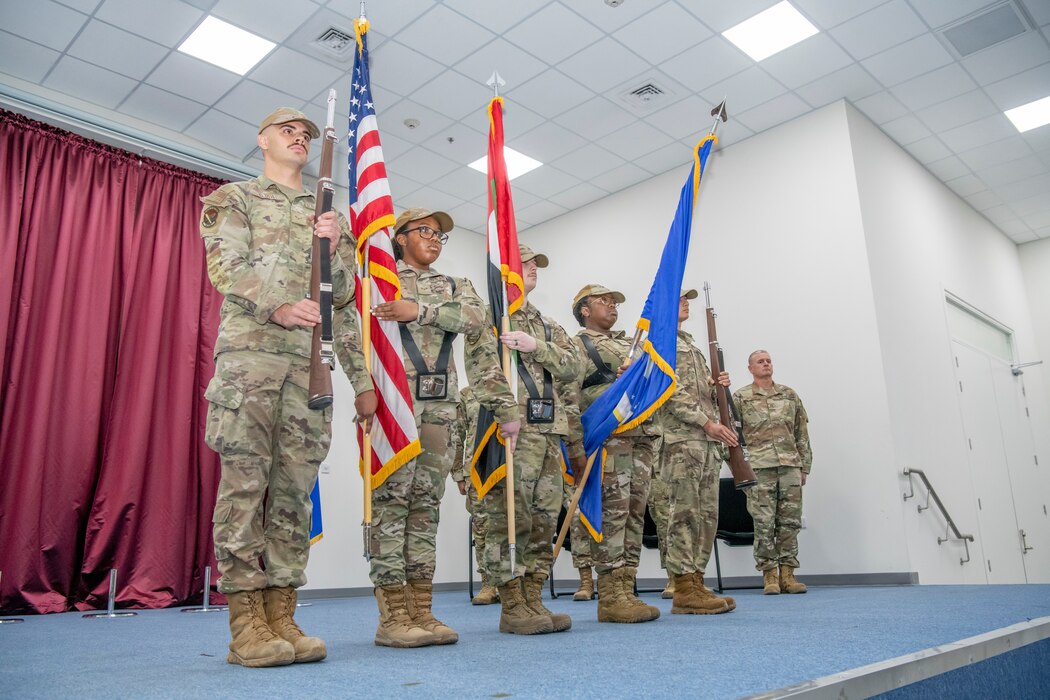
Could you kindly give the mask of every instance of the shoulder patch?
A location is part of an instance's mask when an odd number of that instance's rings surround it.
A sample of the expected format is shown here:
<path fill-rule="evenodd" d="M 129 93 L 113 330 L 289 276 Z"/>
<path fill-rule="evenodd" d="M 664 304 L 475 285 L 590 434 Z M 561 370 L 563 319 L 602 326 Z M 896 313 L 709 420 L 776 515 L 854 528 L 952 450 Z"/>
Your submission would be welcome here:
<path fill-rule="evenodd" d="M 209 229 L 215 226 L 217 222 L 219 214 L 219 209 L 215 206 L 208 206 L 203 210 L 200 224 L 202 229 Z"/>

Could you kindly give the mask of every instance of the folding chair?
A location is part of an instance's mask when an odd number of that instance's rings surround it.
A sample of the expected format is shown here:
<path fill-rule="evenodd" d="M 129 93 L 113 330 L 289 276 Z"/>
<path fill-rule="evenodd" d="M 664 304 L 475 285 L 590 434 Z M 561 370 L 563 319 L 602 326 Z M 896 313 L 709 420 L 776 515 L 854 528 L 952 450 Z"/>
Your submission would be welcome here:
<path fill-rule="evenodd" d="M 718 522 L 714 544 L 714 552 L 716 565 L 717 591 L 721 592 L 727 587 L 723 586 L 721 574 L 718 541 L 722 540 L 728 547 L 753 546 L 754 538 L 754 527 L 753 520 L 747 508 L 747 499 L 744 491 L 736 489 L 732 477 L 720 478 L 719 493 Z M 735 586 L 734 589 L 759 588 L 763 586 Z"/>

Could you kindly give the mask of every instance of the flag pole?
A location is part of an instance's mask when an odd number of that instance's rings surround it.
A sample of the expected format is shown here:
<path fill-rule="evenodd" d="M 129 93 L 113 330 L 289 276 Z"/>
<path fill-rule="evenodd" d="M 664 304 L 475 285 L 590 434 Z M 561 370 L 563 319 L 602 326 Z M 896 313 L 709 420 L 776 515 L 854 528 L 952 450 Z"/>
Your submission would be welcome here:
<path fill-rule="evenodd" d="M 516 536 L 515 485 L 513 451 L 505 447 L 505 480 L 506 508 L 508 528 L 508 542 L 510 574 L 514 578 L 516 567 Z M 502 369 L 516 399 L 517 399 L 516 358 L 507 345 L 502 342 Z M 506 273 L 501 275 L 502 314 L 501 323 L 501 335 L 510 331 L 509 301 L 506 288 L 507 282 Z M 493 100 L 499 99 L 499 88 L 506 84 L 495 69 L 486 84 L 493 87 Z"/>
<path fill-rule="evenodd" d="M 361 444 L 363 476 L 363 555 L 367 562 L 371 560 L 370 541 L 373 515 L 372 510 L 372 451 L 370 430 L 371 426 L 369 421 L 362 427 L 363 433 Z M 363 258 L 361 272 L 362 289 L 360 290 L 362 302 L 362 342 L 366 371 L 372 377 L 371 308 L 370 243 L 367 238 L 363 245 Z M 367 21 L 365 8 L 366 2 L 362 0 L 360 4 L 360 23 L 364 26 Z"/>
<path fill-rule="evenodd" d="M 597 455 L 605 446 L 600 446 L 593 454 L 588 457 L 584 471 L 580 479 L 577 483 L 573 496 L 567 508 L 567 513 L 553 549 L 553 554 L 552 561 L 556 561 L 568 532 L 571 523 L 586 484 L 592 469 L 593 464 Z"/>

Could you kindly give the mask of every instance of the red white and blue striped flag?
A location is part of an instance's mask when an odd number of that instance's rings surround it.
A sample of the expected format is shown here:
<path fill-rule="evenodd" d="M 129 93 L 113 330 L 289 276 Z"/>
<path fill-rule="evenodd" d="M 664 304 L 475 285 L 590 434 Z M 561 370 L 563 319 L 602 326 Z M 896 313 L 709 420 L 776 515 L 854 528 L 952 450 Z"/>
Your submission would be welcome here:
<path fill-rule="evenodd" d="M 350 94 L 348 137 L 349 198 L 351 227 L 357 242 L 359 270 L 364 265 L 364 245 L 368 243 L 371 301 L 373 305 L 399 299 L 401 292 L 391 241 L 391 228 L 395 222 L 392 199 L 386 173 L 375 109 L 371 94 L 368 61 L 367 34 L 369 23 L 365 20 L 354 20 L 358 49 L 355 56 Z M 372 488 L 377 488 L 388 476 L 421 452 L 402 355 L 402 346 L 398 324 L 393 321 L 381 321 L 370 314 L 371 372 L 378 401 L 371 434 L 371 456 Z M 358 275 L 357 307 L 360 316 L 362 310 L 361 279 Z M 359 444 L 363 444 L 363 428 L 358 424 Z"/>

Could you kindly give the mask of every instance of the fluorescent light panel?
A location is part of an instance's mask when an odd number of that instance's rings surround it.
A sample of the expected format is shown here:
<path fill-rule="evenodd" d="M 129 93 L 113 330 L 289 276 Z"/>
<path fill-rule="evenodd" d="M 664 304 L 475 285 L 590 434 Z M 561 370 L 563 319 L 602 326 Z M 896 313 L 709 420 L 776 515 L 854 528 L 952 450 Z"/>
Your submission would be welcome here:
<path fill-rule="evenodd" d="M 1050 96 L 1023 105 L 1003 112 L 1013 123 L 1019 132 L 1024 132 L 1050 123 Z"/>
<path fill-rule="evenodd" d="M 787 0 L 783 1 L 725 31 L 721 34 L 756 61 L 760 61 L 818 33 L 818 29 L 797 11 Z"/>
<path fill-rule="evenodd" d="M 504 146 L 504 154 L 507 170 L 508 179 L 512 180 L 517 177 L 540 167 L 543 163 L 512 149 L 508 147 Z M 486 174 L 487 174 L 487 155 L 469 164 L 469 167 Z"/>
<path fill-rule="evenodd" d="M 177 50 L 243 76 L 275 47 L 274 43 L 209 15 L 180 46 Z"/>

